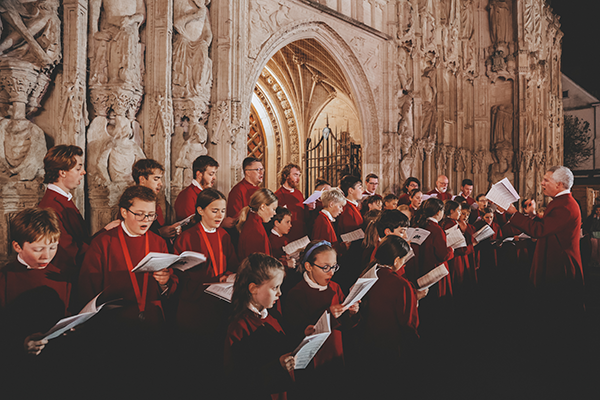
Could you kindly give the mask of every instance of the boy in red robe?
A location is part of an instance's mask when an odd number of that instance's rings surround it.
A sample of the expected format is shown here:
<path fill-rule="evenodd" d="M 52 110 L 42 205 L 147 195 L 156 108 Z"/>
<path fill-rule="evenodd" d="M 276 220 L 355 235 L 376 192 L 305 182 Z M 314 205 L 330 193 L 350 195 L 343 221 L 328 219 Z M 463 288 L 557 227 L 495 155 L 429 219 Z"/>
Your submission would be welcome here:
<path fill-rule="evenodd" d="M 213 158 L 207 155 L 202 155 L 195 159 L 192 166 L 194 178 L 189 186 L 182 190 L 177 197 L 174 206 L 177 221 L 184 219 L 191 215 L 195 214 L 196 210 L 196 202 L 198 194 L 204 189 L 212 187 L 216 181 L 216 174 L 220 164 Z"/>
<path fill-rule="evenodd" d="M 65 271 L 71 281 L 76 281 L 79 271 L 79 266 L 90 243 L 90 235 L 84 220 L 76 206 L 72 201 L 73 196 L 70 192 L 79 186 L 86 172 L 83 165 L 83 150 L 77 146 L 59 145 L 51 148 L 44 157 L 44 168 L 45 172 L 44 181 L 48 186 L 46 191 L 38 206 L 42 208 L 51 208 L 56 212 L 61 232 L 58 249 L 55 259 L 55 264 Z"/>
<path fill-rule="evenodd" d="M 340 215 L 346 203 L 346 199 L 340 189 L 334 187 L 333 189 L 323 192 L 321 196 L 321 201 L 323 205 L 323 209 L 319 213 L 315 220 L 312 236 L 312 240 L 324 240 L 330 242 L 335 250 L 339 250 L 338 240 L 334 226 L 335 219 Z"/>

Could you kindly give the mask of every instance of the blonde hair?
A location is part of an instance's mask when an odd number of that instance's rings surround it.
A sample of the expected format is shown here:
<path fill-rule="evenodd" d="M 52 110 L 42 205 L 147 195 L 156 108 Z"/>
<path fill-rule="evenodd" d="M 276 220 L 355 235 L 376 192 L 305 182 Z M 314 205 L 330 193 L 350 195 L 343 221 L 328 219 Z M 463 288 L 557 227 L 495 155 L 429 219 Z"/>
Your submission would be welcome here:
<path fill-rule="evenodd" d="M 241 232 L 250 211 L 257 212 L 263 204 L 267 206 L 271 205 L 278 200 L 274 193 L 269 189 L 264 188 L 256 191 L 250 198 L 249 205 L 243 208 L 240 212 L 238 220 L 236 227 L 239 232 Z"/>
<path fill-rule="evenodd" d="M 332 188 L 331 190 L 325 191 L 321 194 L 321 201 L 324 208 L 328 207 L 333 203 L 340 203 L 345 207 L 347 201 L 344 194 L 341 189 L 337 188 Z"/>

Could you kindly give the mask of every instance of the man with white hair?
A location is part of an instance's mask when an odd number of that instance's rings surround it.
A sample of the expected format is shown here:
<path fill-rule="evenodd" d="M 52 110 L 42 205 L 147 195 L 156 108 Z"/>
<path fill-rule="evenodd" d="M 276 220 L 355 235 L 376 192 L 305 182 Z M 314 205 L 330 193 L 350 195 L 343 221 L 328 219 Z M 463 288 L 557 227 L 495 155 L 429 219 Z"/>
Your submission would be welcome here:
<path fill-rule="evenodd" d="M 574 316 L 583 310 L 584 304 L 583 297 L 583 289 L 584 285 L 580 247 L 581 212 L 578 205 L 570 192 L 574 180 L 573 173 L 565 166 L 556 166 L 549 169 L 544 176 L 541 186 L 545 195 L 553 198 L 546 210 L 544 217 L 538 220 L 530 218 L 518 212 L 512 204 L 506 212 L 513 215 L 509 223 L 534 238 L 538 239 L 530 275 L 530 279 L 535 287 L 545 308 L 551 312 L 564 311 L 567 315 Z"/>

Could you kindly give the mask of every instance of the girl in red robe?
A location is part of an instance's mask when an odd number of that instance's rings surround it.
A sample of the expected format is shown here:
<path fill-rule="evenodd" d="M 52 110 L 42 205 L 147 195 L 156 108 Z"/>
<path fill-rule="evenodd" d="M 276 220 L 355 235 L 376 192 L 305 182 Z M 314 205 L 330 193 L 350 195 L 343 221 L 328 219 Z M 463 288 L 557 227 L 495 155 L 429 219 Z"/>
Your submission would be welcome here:
<path fill-rule="evenodd" d="M 294 358 L 289 352 L 294 349 L 280 324 L 277 311 L 269 311 L 277 301 L 281 293 L 280 289 L 285 273 L 284 267 L 278 260 L 261 253 L 254 253 L 247 257 L 241 264 L 237 274 L 232 297 L 232 318 L 228 328 L 225 344 L 225 365 L 229 384 L 222 390 L 229 391 L 227 398 L 285 399 L 287 390 L 291 387 L 294 367 Z M 308 327 L 306 333 L 310 333 Z"/>
<path fill-rule="evenodd" d="M 267 189 L 259 189 L 251 196 L 249 204 L 240 211 L 238 222 L 236 227 L 240 234 L 238 245 L 238 259 L 242 260 L 254 252 L 260 252 L 268 255 L 272 255 L 272 251 L 267 233 L 263 225 L 264 223 L 268 223 L 275 214 L 278 204 L 277 198 L 271 190 Z"/>
<path fill-rule="evenodd" d="M 300 342 L 304 336 L 305 327 L 316 323 L 326 310 L 331 314 L 331 324 L 332 332 L 306 369 L 297 371 L 295 375 L 298 388 L 298 398 L 315 398 L 315 388 L 319 388 L 318 398 L 331 398 L 339 394 L 339 388 L 329 384 L 329 382 L 342 380 L 344 376 L 344 360 L 341 329 L 342 325 L 348 327 L 353 326 L 349 316 L 356 315 L 360 306 L 358 302 L 348 308 L 348 314 L 342 305 L 345 297 L 338 284 L 330 280 L 338 269 L 336 252 L 331 246 L 329 242 L 313 240 L 305 249 L 300 256 L 300 266 L 303 272 L 303 278 L 288 294 L 284 303 L 284 317 L 288 333 L 295 342 Z"/>

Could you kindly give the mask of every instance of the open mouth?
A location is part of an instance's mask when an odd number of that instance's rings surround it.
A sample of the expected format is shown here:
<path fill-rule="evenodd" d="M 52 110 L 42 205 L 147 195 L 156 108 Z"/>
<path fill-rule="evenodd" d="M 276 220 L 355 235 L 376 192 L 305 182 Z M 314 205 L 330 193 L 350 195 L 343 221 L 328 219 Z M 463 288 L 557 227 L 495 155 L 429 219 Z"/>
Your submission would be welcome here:
<path fill-rule="evenodd" d="M 50 264 L 48 263 L 38 263 L 38 265 L 40 268 L 44 268 Z"/>

